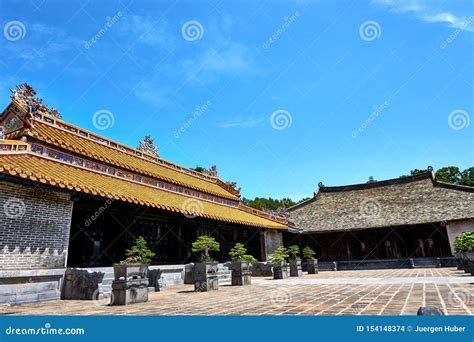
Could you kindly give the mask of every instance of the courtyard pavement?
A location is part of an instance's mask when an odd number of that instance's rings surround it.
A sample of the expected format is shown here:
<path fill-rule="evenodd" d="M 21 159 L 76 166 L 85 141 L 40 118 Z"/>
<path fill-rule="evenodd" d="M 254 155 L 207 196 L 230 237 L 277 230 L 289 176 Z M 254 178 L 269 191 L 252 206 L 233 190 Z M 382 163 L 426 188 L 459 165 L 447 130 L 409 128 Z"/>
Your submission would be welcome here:
<path fill-rule="evenodd" d="M 203 293 L 195 293 L 192 285 L 169 286 L 164 291 L 150 293 L 148 302 L 125 306 L 107 306 L 110 299 L 89 301 L 55 301 L 7 307 L 0 307 L 0 314 L 7 315 L 416 315 L 419 306 L 433 305 L 440 307 L 447 315 L 472 315 L 474 311 L 474 277 L 453 268 L 429 268 L 422 269 L 382 270 L 322 272 L 318 274 L 280 280 L 275 280 L 268 278 L 252 278 L 252 285 L 243 287 L 221 286 L 218 291 Z"/>

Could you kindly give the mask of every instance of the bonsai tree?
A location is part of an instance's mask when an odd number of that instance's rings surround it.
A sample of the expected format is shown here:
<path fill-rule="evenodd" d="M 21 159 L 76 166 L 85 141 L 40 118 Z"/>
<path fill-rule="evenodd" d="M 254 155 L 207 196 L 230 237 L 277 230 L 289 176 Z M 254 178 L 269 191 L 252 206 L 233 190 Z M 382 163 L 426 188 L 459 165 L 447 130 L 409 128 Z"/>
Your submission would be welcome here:
<path fill-rule="evenodd" d="M 300 250 L 299 246 L 295 245 L 293 245 L 288 248 L 289 259 L 295 260 L 299 258 L 300 254 Z"/>
<path fill-rule="evenodd" d="M 202 235 L 204 236 L 199 236 L 196 241 L 192 243 L 192 251 L 195 252 L 200 252 L 202 253 L 200 259 L 201 262 L 211 262 L 215 260 L 210 256 L 209 252 L 212 251 L 219 251 L 220 247 L 220 245 L 214 238 L 207 235 Z"/>
<path fill-rule="evenodd" d="M 121 262 L 121 264 L 149 264 L 155 255 L 155 253 L 148 248 L 147 243 L 143 236 L 137 237 L 133 246 L 125 251 L 126 259 Z"/>
<path fill-rule="evenodd" d="M 283 261 L 285 261 L 285 259 L 289 257 L 287 249 L 285 247 L 281 246 L 276 249 L 273 254 L 272 253 L 269 257 L 270 262 L 275 265 Z"/>
<path fill-rule="evenodd" d="M 241 243 L 236 243 L 229 253 L 229 257 L 231 258 L 231 261 L 239 261 L 256 262 L 257 260 L 251 255 L 246 254 L 247 250 L 243 244 Z"/>
<path fill-rule="evenodd" d="M 459 253 L 465 253 L 474 248 L 474 232 L 464 232 L 457 236 L 453 242 L 454 250 Z"/>
<path fill-rule="evenodd" d="M 313 259 L 314 255 L 316 254 L 314 250 L 307 246 L 303 249 L 303 255 L 305 259 Z"/>

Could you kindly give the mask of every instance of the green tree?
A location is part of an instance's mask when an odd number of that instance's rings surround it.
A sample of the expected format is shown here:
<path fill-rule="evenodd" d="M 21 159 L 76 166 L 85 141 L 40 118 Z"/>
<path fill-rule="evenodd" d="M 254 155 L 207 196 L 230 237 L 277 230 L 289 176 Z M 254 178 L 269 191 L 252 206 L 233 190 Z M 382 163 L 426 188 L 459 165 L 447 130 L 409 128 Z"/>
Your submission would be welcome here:
<path fill-rule="evenodd" d="M 148 248 L 147 243 L 143 236 L 137 237 L 133 246 L 125 251 L 126 259 L 121 263 L 132 264 L 149 264 L 155 255 L 155 253 Z"/>
<path fill-rule="evenodd" d="M 247 253 L 247 249 L 245 247 L 242 243 L 236 243 L 236 244 L 231 250 L 229 253 L 229 257 L 230 257 L 232 261 L 243 261 L 256 262 L 257 260 L 251 255 L 245 254 Z"/>
<path fill-rule="evenodd" d="M 308 246 L 307 246 L 303 248 L 303 255 L 305 258 L 306 259 L 312 259 L 316 253 L 315 252 L 315 251 Z"/>
<path fill-rule="evenodd" d="M 272 264 L 276 264 L 280 262 L 285 261 L 285 259 L 289 257 L 287 249 L 285 247 L 281 246 L 276 249 L 273 254 L 269 255 L 269 259 Z"/>
<path fill-rule="evenodd" d="M 414 169 L 410 171 L 411 176 L 413 176 L 424 173 L 428 170 L 425 169 Z"/>
<path fill-rule="evenodd" d="M 210 256 L 210 251 L 219 251 L 220 247 L 220 245 L 214 238 L 207 235 L 202 235 L 204 236 L 199 236 L 196 241 L 192 243 L 192 251 L 195 252 L 200 252 L 202 253 L 200 259 L 200 261 L 205 262 L 211 262 L 215 260 Z"/>
<path fill-rule="evenodd" d="M 466 169 L 462 172 L 460 184 L 462 185 L 474 187 L 474 167 L 471 167 Z"/>
<path fill-rule="evenodd" d="M 456 237 L 453 243 L 454 251 L 463 253 L 473 249 L 474 247 L 474 232 L 463 232 Z"/>
<path fill-rule="evenodd" d="M 437 180 L 443 182 L 449 183 L 458 184 L 460 183 L 462 175 L 458 167 L 452 166 L 447 166 L 449 167 L 444 167 L 437 170 L 435 174 Z"/>
<path fill-rule="evenodd" d="M 206 169 L 200 166 L 196 166 L 196 167 L 191 170 L 193 170 L 197 172 L 203 173 L 207 170 Z"/>
<path fill-rule="evenodd" d="M 301 253 L 300 249 L 298 245 L 292 245 L 287 249 L 290 259 L 295 260 L 293 259 L 298 259 L 300 257 L 300 253 Z"/>

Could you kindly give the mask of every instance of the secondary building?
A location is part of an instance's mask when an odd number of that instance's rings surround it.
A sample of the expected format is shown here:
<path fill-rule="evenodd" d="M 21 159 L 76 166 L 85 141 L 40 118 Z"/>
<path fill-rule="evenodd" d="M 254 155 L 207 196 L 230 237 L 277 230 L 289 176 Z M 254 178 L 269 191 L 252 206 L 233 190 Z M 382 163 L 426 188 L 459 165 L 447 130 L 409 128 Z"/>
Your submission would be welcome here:
<path fill-rule="evenodd" d="M 321 183 L 314 197 L 289 209 L 289 218 L 291 230 L 298 230 L 301 234 L 285 236 L 286 242 L 297 241 L 303 246 L 307 245 L 317 250 L 317 257 L 322 261 L 357 261 L 416 258 L 429 257 L 451 257 L 453 252 L 452 244 L 456 236 L 462 231 L 474 231 L 474 188 L 444 183 L 436 180 L 431 168 L 418 175 L 345 186 L 325 186 Z"/>

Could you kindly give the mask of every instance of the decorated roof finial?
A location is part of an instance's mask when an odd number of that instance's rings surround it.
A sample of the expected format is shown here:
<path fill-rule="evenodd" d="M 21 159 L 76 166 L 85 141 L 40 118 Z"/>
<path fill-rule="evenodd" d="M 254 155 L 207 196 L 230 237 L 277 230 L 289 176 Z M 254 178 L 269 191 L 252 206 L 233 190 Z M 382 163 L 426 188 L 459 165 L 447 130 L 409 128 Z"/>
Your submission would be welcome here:
<path fill-rule="evenodd" d="M 140 141 L 137 149 L 143 152 L 159 157 L 159 148 L 155 145 L 154 140 L 151 135 L 146 135 L 144 139 L 145 140 Z"/>
<path fill-rule="evenodd" d="M 42 114 L 46 114 L 57 118 L 61 118 L 61 115 L 57 109 L 46 106 L 41 98 L 36 97 L 36 93 L 35 89 L 26 83 L 23 83 L 11 90 L 12 94 L 11 96 L 12 100 L 16 100 L 22 103 L 28 110 L 29 114 L 34 115 L 38 112 L 42 112 Z"/>
<path fill-rule="evenodd" d="M 214 165 L 208 170 L 207 169 L 207 173 L 209 176 L 218 177 L 218 174 L 217 167 L 218 166 Z"/>
<path fill-rule="evenodd" d="M 427 169 L 428 171 L 433 172 L 433 167 L 432 166 L 428 166 Z"/>
<path fill-rule="evenodd" d="M 324 187 L 324 185 L 321 181 L 320 183 L 319 181 L 318 186 L 320 188 Z"/>

